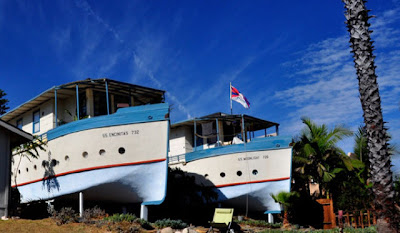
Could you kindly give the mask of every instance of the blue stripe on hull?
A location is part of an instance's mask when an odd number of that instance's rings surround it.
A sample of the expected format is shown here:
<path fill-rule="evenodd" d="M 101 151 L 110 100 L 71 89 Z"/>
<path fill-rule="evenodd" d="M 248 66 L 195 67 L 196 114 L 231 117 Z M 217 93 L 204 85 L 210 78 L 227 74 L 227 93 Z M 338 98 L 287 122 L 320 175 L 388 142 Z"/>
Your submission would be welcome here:
<path fill-rule="evenodd" d="M 50 140 L 69 134 L 85 130 L 97 128 L 128 124 L 137 123 L 151 122 L 165 120 L 169 120 L 165 118 L 169 111 L 169 105 L 166 103 L 162 103 L 160 104 L 156 104 L 131 107 L 119 109 L 116 113 L 109 115 L 101 116 L 79 120 L 60 126 L 47 132 L 47 139 Z"/>
<path fill-rule="evenodd" d="M 277 149 L 288 148 L 293 138 L 289 137 L 277 136 L 279 137 L 269 137 L 261 139 L 244 144 L 240 144 L 230 145 L 218 147 L 187 153 L 185 156 L 186 162 L 190 162 L 196 160 L 211 157 L 228 154 L 252 151 L 270 150 Z"/>
<path fill-rule="evenodd" d="M 55 178 L 42 182 L 38 182 L 19 187 L 18 188 L 21 194 L 21 202 L 24 203 L 37 200 L 45 200 L 82 191 L 94 196 L 93 198 L 99 200 L 105 200 L 130 203 L 134 203 L 159 204 L 163 201 L 166 194 L 166 187 L 167 161 L 154 163 L 101 169 L 71 174 Z"/>

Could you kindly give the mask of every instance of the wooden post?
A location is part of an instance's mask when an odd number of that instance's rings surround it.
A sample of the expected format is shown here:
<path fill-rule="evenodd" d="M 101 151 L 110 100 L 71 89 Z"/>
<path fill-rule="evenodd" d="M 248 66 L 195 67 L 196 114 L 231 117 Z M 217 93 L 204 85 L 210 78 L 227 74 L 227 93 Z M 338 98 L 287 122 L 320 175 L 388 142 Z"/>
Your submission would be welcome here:
<path fill-rule="evenodd" d="M 367 210 L 367 215 L 368 225 L 370 228 L 371 224 L 370 211 L 371 210 Z"/>
<path fill-rule="evenodd" d="M 364 212 L 360 211 L 360 218 L 361 224 L 361 228 L 364 228 L 364 222 L 363 217 L 363 213 Z"/>
<path fill-rule="evenodd" d="M 373 225 L 376 225 L 377 223 L 377 219 L 375 213 L 373 213 Z"/>

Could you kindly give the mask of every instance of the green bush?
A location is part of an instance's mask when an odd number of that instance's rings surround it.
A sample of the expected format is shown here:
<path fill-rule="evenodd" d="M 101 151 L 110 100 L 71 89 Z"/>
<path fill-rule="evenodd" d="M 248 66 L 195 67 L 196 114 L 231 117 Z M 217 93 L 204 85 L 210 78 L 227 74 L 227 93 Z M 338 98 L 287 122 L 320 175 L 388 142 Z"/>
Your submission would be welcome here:
<path fill-rule="evenodd" d="M 280 223 L 271 223 L 273 224 L 266 222 L 268 221 L 260 220 L 245 220 L 241 221 L 237 221 L 237 223 L 243 225 L 247 225 L 255 227 L 259 227 L 274 228 L 279 228 L 283 225 Z"/>
<path fill-rule="evenodd" d="M 182 229 L 187 227 L 187 224 L 185 223 L 181 220 L 161 219 L 163 220 L 157 220 L 154 224 L 157 228 L 162 229 L 160 228 L 170 227 L 174 229 Z"/>
<path fill-rule="evenodd" d="M 149 230 L 154 229 L 150 222 L 149 222 L 146 220 L 139 218 L 138 218 L 134 221 L 137 223 L 141 225 L 141 227 L 147 230 Z"/>
<path fill-rule="evenodd" d="M 104 218 L 105 221 L 114 222 L 114 223 L 119 222 L 133 222 L 138 218 L 133 214 L 129 214 L 129 213 L 127 214 L 115 214 L 111 216 L 107 217 Z"/>

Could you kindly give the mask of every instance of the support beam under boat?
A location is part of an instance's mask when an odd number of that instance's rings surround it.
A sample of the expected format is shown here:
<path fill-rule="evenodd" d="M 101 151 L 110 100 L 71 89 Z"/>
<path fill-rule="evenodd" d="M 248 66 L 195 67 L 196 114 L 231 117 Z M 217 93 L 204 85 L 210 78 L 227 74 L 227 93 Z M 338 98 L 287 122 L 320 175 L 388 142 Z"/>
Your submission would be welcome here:
<path fill-rule="evenodd" d="M 80 192 L 79 195 L 79 214 L 81 218 L 83 217 L 84 207 L 83 192 Z"/>
<path fill-rule="evenodd" d="M 140 216 L 140 218 L 146 220 L 147 222 L 148 218 L 148 207 L 145 205 L 141 205 Z"/>
<path fill-rule="evenodd" d="M 273 224 L 274 223 L 274 219 L 272 214 L 270 213 L 268 213 L 268 223 Z"/>

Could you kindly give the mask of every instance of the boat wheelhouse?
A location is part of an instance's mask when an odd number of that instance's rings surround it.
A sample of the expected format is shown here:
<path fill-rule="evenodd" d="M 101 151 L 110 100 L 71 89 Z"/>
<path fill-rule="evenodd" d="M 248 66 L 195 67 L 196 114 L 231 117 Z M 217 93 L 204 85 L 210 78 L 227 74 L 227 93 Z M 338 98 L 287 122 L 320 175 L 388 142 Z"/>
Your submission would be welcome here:
<path fill-rule="evenodd" d="M 246 115 L 232 115 L 221 113 L 217 113 L 177 123 L 171 126 L 170 141 L 169 166 L 173 168 L 178 168 L 195 178 L 196 183 L 205 186 L 212 187 L 218 194 L 217 202 L 240 208 L 267 213 L 275 213 L 281 210 L 279 204 L 274 201 L 270 194 L 282 191 L 290 192 L 292 149 L 290 145 L 292 138 L 279 136 L 279 124 Z"/>
<path fill-rule="evenodd" d="M 87 79 L 53 87 L 5 114 L 1 119 L 25 131 L 41 137 L 46 142 L 45 151 L 39 150 L 39 159 L 31 159 L 27 156 L 13 155 L 12 174 L 12 186 L 17 187 L 21 194 L 21 202 L 28 202 L 36 200 L 46 200 L 65 195 L 79 192 L 84 194 L 86 199 L 115 201 L 125 203 L 142 203 L 143 206 L 151 204 L 159 204 L 164 200 L 166 192 L 168 140 L 169 122 L 169 106 L 164 101 L 164 91 L 140 86 L 108 79 Z"/>

